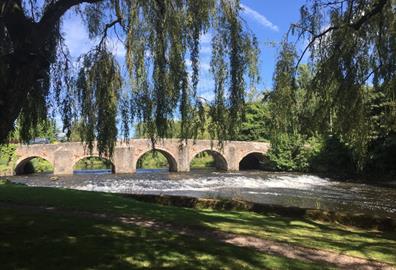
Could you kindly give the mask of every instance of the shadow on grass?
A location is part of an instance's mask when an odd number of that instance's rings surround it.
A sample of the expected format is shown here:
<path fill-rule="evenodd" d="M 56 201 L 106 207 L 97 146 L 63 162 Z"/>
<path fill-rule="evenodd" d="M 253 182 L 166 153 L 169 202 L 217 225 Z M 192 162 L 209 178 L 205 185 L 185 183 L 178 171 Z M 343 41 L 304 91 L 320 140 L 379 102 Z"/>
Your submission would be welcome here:
<path fill-rule="evenodd" d="M 250 249 L 241 248 L 213 241 L 209 239 L 187 237 L 164 231 L 156 231 L 134 226 L 127 226 L 112 222 L 76 217 L 64 216 L 59 213 L 29 213 L 20 209 L 0 209 L 0 253 L 1 269 L 290 269 L 323 269 L 323 267 L 299 261 L 263 254 Z"/>
<path fill-rule="evenodd" d="M 70 209 L 110 213 L 124 215 L 139 216 L 158 220 L 192 228 L 220 230 L 233 233 L 242 234 L 295 244 L 313 248 L 331 250 L 368 259 L 372 259 L 393 264 L 396 264 L 396 232 L 380 232 L 354 229 L 332 223 L 321 223 L 305 218 L 288 218 L 270 214 L 262 214 L 240 211 L 223 211 L 201 210 L 177 207 L 165 206 L 137 201 L 114 194 L 45 188 L 33 188 L 11 185 L 0 185 L 0 200 L 15 203 L 34 205 L 48 205 Z M 192 260 L 187 263 L 194 263 Z M 179 263 L 184 262 L 180 259 Z"/>

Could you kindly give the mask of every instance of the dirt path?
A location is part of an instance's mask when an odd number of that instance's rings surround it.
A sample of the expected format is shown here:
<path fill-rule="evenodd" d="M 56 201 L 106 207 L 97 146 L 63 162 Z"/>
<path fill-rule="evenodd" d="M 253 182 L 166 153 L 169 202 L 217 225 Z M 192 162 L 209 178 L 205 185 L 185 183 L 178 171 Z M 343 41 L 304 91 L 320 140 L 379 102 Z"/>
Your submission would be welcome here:
<path fill-rule="evenodd" d="M 249 236 L 241 235 L 213 230 L 208 230 L 201 228 L 192 228 L 139 217 L 127 216 L 121 216 L 108 213 L 101 213 L 66 209 L 53 207 L 37 206 L 14 204 L 6 202 L 0 202 L 0 208 L 17 209 L 28 209 L 31 211 L 55 213 L 70 216 L 88 217 L 102 220 L 115 221 L 124 224 L 133 225 L 156 230 L 167 230 L 179 234 L 194 237 L 204 237 L 237 246 L 252 248 L 268 254 L 306 261 L 333 265 L 338 268 L 348 270 L 352 269 L 363 270 L 384 269 L 385 270 L 396 270 L 396 268 L 386 264 L 346 255 L 335 252 L 310 248 Z"/>

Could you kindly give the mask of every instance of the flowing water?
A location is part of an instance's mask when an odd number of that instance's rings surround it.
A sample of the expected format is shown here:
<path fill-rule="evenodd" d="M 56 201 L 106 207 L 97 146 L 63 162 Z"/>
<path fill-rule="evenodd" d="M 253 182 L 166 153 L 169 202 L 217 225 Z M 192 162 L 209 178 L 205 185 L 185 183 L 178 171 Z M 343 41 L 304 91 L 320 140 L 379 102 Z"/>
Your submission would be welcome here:
<path fill-rule="evenodd" d="M 44 186 L 69 188 L 82 190 L 138 194 L 158 194 L 177 195 L 206 198 L 223 198 L 240 199 L 253 202 L 308 208 L 313 208 L 354 213 L 364 213 L 372 215 L 387 216 L 396 218 L 396 186 L 380 186 L 351 182 L 341 182 L 308 174 L 278 173 L 255 171 L 238 172 L 234 173 L 207 171 L 198 171 L 186 173 L 170 173 L 164 170 L 138 170 L 137 174 L 127 175 L 121 175 L 107 174 L 109 171 L 90 171 L 90 175 L 81 171 L 72 176 L 62 176 L 56 181 L 51 180 L 49 175 L 36 175 L 14 176 L 9 179 L 15 182 L 22 183 L 32 186 Z"/>

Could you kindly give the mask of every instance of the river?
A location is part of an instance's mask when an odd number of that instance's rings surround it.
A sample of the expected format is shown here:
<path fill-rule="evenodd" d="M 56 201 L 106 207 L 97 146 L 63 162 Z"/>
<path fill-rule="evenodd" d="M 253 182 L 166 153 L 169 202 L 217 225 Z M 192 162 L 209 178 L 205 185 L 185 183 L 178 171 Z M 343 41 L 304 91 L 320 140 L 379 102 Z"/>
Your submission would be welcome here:
<path fill-rule="evenodd" d="M 51 180 L 51 175 L 40 174 L 16 176 L 10 177 L 10 181 L 26 184 L 30 186 L 43 186 L 68 188 L 82 190 L 122 193 L 141 194 L 158 194 L 177 195 L 208 198 L 219 198 L 240 199 L 252 202 L 320 209 L 353 213 L 363 213 L 371 215 L 384 216 L 396 218 L 396 186 L 382 186 L 352 182 L 343 182 L 308 174 L 262 172 L 264 171 L 248 171 L 231 173 L 210 171 L 195 171 L 187 173 L 171 173 L 164 170 L 138 170 L 137 174 L 125 175 L 106 174 L 106 171 L 96 171 L 89 174 L 83 172 L 70 176 L 61 176 L 57 181 Z"/>

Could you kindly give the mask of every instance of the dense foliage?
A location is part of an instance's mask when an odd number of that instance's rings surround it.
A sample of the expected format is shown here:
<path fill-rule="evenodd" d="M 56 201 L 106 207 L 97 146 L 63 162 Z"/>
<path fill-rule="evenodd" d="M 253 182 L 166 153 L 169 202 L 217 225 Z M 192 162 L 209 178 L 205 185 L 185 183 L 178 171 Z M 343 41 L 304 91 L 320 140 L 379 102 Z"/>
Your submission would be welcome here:
<path fill-rule="evenodd" d="M 396 15 L 396 5 L 389 0 L 328 1 L 324 0 L 313 0 L 301 8 L 301 20 L 290 28 L 304 44 L 308 38 L 308 46 L 298 55 L 294 44 L 287 40 L 282 44 L 274 74 L 274 90 L 271 94 L 270 108 L 272 117 L 271 156 L 278 168 L 289 170 L 309 170 L 339 173 L 379 173 L 388 175 L 396 171 L 394 137 L 396 126 Z M 301 160 L 306 153 L 307 147 L 313 140 L 317 142 L 316 146 L 309 147 L 313 152 Z M 308 65 L 302 65 L 301 61 L 308 52 Z"/>
<path fill-rule="evenodd" d="M 242 141 L 268 141 L 270 138 L 270 133 L 271 117 L 269 109 L 269 103 L 261 100 L 258 98 L 253 100 L 248 100 L 245 105 L 244 112 L 241 122 L 240 128 L 234 139 Z M 203 116 L 205 119 L 205 123 L 200 129 L 199 133 L 197 133 L 195 137 L 190 136 L 191 139 L 213 139 L 211 130 L 212 124 L 212 119 L 209 111 L 205 105 L 205 109 Z M 168 130 L 168 138 L 178 138 L 178 134 L 180 134 L 181 126 L 181 121 L 173 121 L 169 123 Z M 143 127 L 143 123 L 138 123 L 135 128 L 135 138 L 150 138 L 150 136 Z"/>
<path fill-rule="evenodd" d="M 148 169 L 168 168 L 169 166 L 168 161 L 165 156 L 161 153 L 157 151 L 151 151 L 147 153 L 146 153 L 138 159 L 136 167 L 139 169 L 141 168 Z"/>
<path fill-rule="evenodd" d="M 13 164 L 17 157 L 15 152 L 16 148 L 16 145 L 12 144 L 7 144 L 9 145 L 0 145 L 0 174 L 7 173 L 11 170 L 14 164 Z"/>
<path fill-rule="evenodd" d="M 64 128 L 67 133 L 76 121 L 81 124 L 81 137 L 92 150 L 92 140 L 98 140 L 98 149 L 101 154 L 111 155 L 117 134 L 128 137 L 132 120 L 138 119 L 151 139 L 168 136 L 168 126 L 176 114 L 181 117 L 180 138 L 196 137 L 203 123 L 203 102 L 198 96 L 200 36 L 208 32 L 212 37 L 212 52 L 211 69 L 215 83 L 215 100 L 209 104 L 213 121 L 211 128 L 212 136 L 221 139 L 234 138 L 238 131 L 243 113 L 244 93 L 247 84 L 254 86 L 257 79 L 257 61 L 258 47 L 256 39 L 244 26 L 239 14 L 241 10 L 239 0 L 139 0 L 135 1 L 117 0 L 31 0 L 12 0 L 0 2 L 0 141 L 5 141 L 14 127 L 18 117 L 23 138 L 26 142 L 31 136 L 30 130 L 51 115 L 61 114 Z M 69 11 L 81 16 L 87 27 L 90 39 L 97 42 L 97 46 L 80 58 L 76 69 L 72 62 L 61 29 L 64 15 Z M 127 74 L 122 74 L 108 46 L 110 38 L 120 38 L 126 46 Z M 123 127 L 118 132 L 116 122 L 118 115 Z M 188 59 L 191 63 L 191 69 L 187 63 Z"/>
<path fill-rule="evenodd" d="M 23 133 L 28 133 L 30 138 L 34 141 L 33 137 L 34 138 L 46 139 L 51 143 L 56 141 L 57 139 L 56 134 L 57 136 L 57 130 L 55 121 L 44 121 L 37 123 L 37 125 L 33 128 L 31 128 L 27 130 L 22 130 L 20 123 L 17 122 L 17 123 L 14 130 L 10 135 L 8 140 L 12 143 L 20 143 L 24 141 L 24 137 Z"/>
<path fill-rule="evenodd" d="M 244 116 L 242 120 L 241 126 L 236 139 L 242 141 L 269 141 L 270 135 L 271 116 L 268 102 L 265 102 L 258 100 L 246 103 L 245 108 Z"/>

